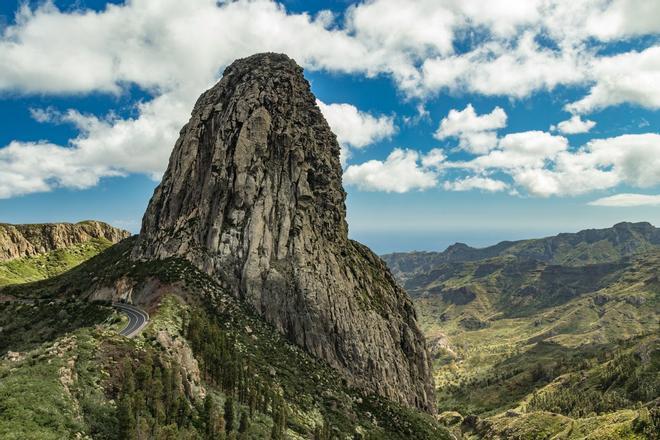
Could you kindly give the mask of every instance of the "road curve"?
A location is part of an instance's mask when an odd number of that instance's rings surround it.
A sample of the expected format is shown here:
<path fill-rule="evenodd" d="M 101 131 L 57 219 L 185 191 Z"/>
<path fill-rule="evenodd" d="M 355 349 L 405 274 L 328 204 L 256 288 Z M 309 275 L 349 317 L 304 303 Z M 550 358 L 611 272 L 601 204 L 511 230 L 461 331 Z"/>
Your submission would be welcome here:
<path fill-rule="evenodd" d="M 120 335 L 131 338 L 137 335 L 147 324 L 149 320 L 149 316 L 148 313 L 132 305 L 124 303 L 114 303 L 113 306 L 122 312 L 127 316 L 129 321 L 126 327 L 120 331 Z"/>

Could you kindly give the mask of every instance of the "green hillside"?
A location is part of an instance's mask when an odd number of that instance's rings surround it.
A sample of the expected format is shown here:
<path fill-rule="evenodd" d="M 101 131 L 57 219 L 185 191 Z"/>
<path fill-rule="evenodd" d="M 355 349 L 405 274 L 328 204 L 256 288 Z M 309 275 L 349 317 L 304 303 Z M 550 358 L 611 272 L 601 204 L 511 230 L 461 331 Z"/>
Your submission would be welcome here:
<path fill-rule="evenodd" d="M 0 286 L 42 280 L 62 273 L 98 254 L 112 245 L 111 241 L 102 239 L 92 239 L 89 241 L 38 255 L 5 261 L 0 261 Z"/>
<path fill-rule="evenodd" d="M 447 432 L 432 417 L 403 407 L 351 386 L 340 374 L 287 341 L 245 305 L 223 291 L 215 282 L 183 260 L 172 259 L 135 265 L 127 258 L 134 240 L 128 239 L 64 274 L 37 283 L 7 286 L 0 293 L 26 299 L 47 298 L 51 308 L 92 307 L 85 314 L 96 318 L 84 323 L 58 320 L 54 309 L 42 319 L 58 329 L 58 336 L 36 332 L 29 338 L 13 334 L 32 327 L 30 305 L 6 303 L 0 310 L 5 319 L 11 314 L 25 325 L 4 330 L 13 341 L 14 359 L 6 355 L 0 366 L 0 425 L 0 438 L 59 438 L 89 435 L 95 438 L 141 438 L 151 434 L 155 438 L 291 438 L 438 439 L 449 438 Z M 130 279 L 139 289 L 157 282 L 162 295 L 155 297 L 151 323 L 140 336 L 129 340 L 116 336 L 117 316 L 105 305 L 83 301 L 96 286 L 109 285 L 119 278 Z M 44 393 L 42 404 L 37 401 L 36 388 Z"/>
<path fill-rule="evenodd" d="M 441 262 L 425 262 L 428 266 L 415 266 L 421 257 L 417 254 L 396 256 L 399 279 L 415 301 L 421 325 L 427 337 L 434 359 L 438 408 L 446 414 L 440 417 L 458 433 L 476 438 L 586 438 L 653 438 L 647 434 L 657 427 L 660 381 L 658 361 L 659 337 L 660 250 L 655 245 L 654 232 L 645 226 L 640 227 L 649 234 L 640 234 L 638 225 L 622 224 L 610 230 L 561 235 L 554 238 L 502 244 L 482 251 L 488 258 L 478 259 L 473 255 L 460 257 L 450 248 Z M 543 259 L 530 257 L 540 255 L 539 249 L 555 249 Z"/>

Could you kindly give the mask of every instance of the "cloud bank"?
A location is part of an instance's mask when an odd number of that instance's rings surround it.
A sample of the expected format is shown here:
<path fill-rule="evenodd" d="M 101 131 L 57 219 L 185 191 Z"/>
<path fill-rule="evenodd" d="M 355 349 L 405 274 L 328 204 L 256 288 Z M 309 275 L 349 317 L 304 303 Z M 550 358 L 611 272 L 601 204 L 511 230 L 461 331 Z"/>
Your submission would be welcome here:
<path fill-rule="evenodd" d="M 144 173 L 156 177 L 162 172 L 180 127 L 185 123 L 196 97 L 219 78 L 224 67 L 234 59 L 263 51 L 287 52 L 307 69 L 372 76 L 385 75 L 391 78 L 406 99 L 427 100 L 441 93 L 470 93 L 519 99 L 564 85 L 584 88 L 584 95 L 564 108 L 575 115 L 557 130 L 566 134 L 585 132 L 590 121 L 578 117 L 612 105 L 627 103 L 651 109 L 660 109 L 660 45 L 614 52 L 598 50 L 610 44 L 660 32 L 660 3 L 641 0 L 530 0 L 525 2 L 462 0 L 370 0 L 350 6 L 339 20 L 328 10 L 314 15 L 288 12 L 281 4 L 267 0 L 241 0 L 230 2 L 191 0 L 184 5 L 174 0 L 129 0 L 119 5 L 110 4 L 101 12 L 79 9 L 61 11 L 50 1 L 37 7 L 21 6 L 14 23 L 2 29 L 0 44 L 0 92 L 22 95 L 82 95 L 92 93 L 121 94 L 135 85 L 153 98 L 136 104 L 136 117 L 120 119 L 112 115 L 84 115 L 74 109 L 61 109 L 63 116 L 52 122 L 73 124 L 80 133 L 66 145 L 16 140 L 0 149 L 0 197 L 8 197 L 60 187 L 82 188 L 92 186 L 105 176 Z M 476 156 L 473 160 L 443 166 L 475 172 L 446 186 L 457 189 L 486 182 L 486 173 L 501 170 L 513 180 L 509 184 L 542 196 L 577 193 L 593 188 L 608 188 L 629 180 L 641 188 L 656 177 L 638 157 L 657 151 L 652 133 L 640 138 L 625 138 L 624 151 L 605 165 L 596 150 L 621 141 L 613 138 L 587 144 L 572 152 L 557 135 L 530 133 L 499 139 L 495 132 L 507 121 L 502 108 L 478 116 L 471 106 L 448 115 L 435 133 L 438 140 L 457 139 L 461 149 Z M 391 136 L 397 130 L 391 116 L 367 114 L 348 103 L 320 104 L 346 152 Z M 440 171 L 423 168 L 422 155 L 396 149 L 385 161 L 371 163 L 372 172 L 409 168 L 413 174 L 408 183 L 383 188 L 428 188 Z M 367 174 L 347 174 L 347 180 L 366 189 Z M 631 175 L 626 159 L 643 167 L 637 178 Z M 461 126 L 461 118 L 474 123 L 476 127 Z M 643 138 L 645 151 L 638 150 Z"/>

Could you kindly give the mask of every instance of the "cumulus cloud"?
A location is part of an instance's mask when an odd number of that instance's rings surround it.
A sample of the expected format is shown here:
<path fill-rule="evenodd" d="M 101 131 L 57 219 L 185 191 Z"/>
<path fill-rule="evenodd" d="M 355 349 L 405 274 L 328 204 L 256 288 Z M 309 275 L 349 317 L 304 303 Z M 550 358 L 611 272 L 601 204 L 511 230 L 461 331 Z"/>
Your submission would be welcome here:
<path fill-rule="evenodd" d="M 0 198 L 4 198 L 36 192 L 48 191 L 54 187 L 59 186 L 80 189 L 96 185 L 101 177 L 113 176 L 121 174 L 108 167 L 94 163 L 86 163 L 80 159 L 74 151 L 47 143 L 27 143 L 13 142 L 0 150 Z"/>
<path fill-rule="evenodd" d="M 660 108 L 660 96 L 656 84 L 660 83 L 660 45 L 601 56 L 592 42 L 600 41 L 603 45 L 633 37 L 659 33 L 658 4 L 641 0 L 566 0 L 494 1 L 371 0 L 348 7 L 340 22 L 327 10 L 315 15 L 288 12 L 281 4 L 268 0 L 240 0 L 236 1 L 192 0 L 184 8 L 176 0 L 130 0 L 98 12 L 80 9 L 60 10 L 48 0 L 34 9 L 23 3 L 13 24 L 0 29 L 0 91 L 21 94 L 67 95 L 94 93 L 120 94 L 136 85 L 154 98 L 137 105 L 137 117 L 122 119 L 108 115 L 85 115 L 67 111 L 60 122 L 73 123 L 81 132 L 66 145 L 15 141 L 6 147 L 0 167 L 4 197 L 70 184 L 69 177 L 48 170 L 38 185 L 30 173 L 17 177 L 18 165 L 11 161 L 29 151 L 77 168 L 81 182 L 94 182 L 105 175 L 139 172 L 157 176 L 163 169 L 177 133 L 199 93 L 217 80 L 224 67 L 234 59 L 263 51 L 287 52 L 307 69 L 375 76 L 388 74 L 407 98 L 425 99 L 444 91 L 524 98 L 539 90 L 551 90 L 560 85 L 588 86 L 588 93 L 565 108 L 577 115 L 625 102 L 653 109 Z M 523 153 L 515 154 L 496 138 L 495 128 L 461 132 L 457 137 L 462 148 L 472 153 L 490 156 L 469 161 L 472 168 L 509 157 L 526 163 L 510 173 L 517 182 L 549 182 L 554 177 L 533 173 L 533 169 L 556 173 L 554 168 L 542 168 Z M 349 106 L 337 112 L 334 126 L 344 145 L 354 149 L 391 135 L 394 126 L 389 117 L 369 115 Z M 543 159 L 559 166 L 562 153 Z M 48 114 L 36 112 L 33 116 L 48 121 Z M 421 105 L 420 118 L 427 111 Z M 613 173 L 601 170 L 609 179 Z"/>
<path fill-rule="evenodd" d="M 25 5 L 21 8 L 15 25 L 6 28 L 0 44 L 0 62 L 4 67 L 0 73 L 0 89 L 45 93 L 82 93 L 95 91 L 120 92 L 124 84 L 133 83 L 150 90 L 172 89 L 185 84 L 204 86 L 216 78 L 220 69 L 235 59 L 260 51 L 278 51 L 287 53 L 306 66 L 345 72 L 365 72 L 374 61 L 366 47 L 342 31 L 326 29 L 329 20 L 323 15 L 313 18 L 306 14 L 288 14 L 282 6 L 272 1 L 260 0 L 219 3 L 214 0 L 193 0 L 182 7 L 180 2 L 173 0 L 134 0 L 121 5 L 109 4 L 103 12 L 83 11 L 62 12 L 48 2 L 34 10 Z"/>
<path fill-rule="evenodd" d="M 632 194 L 634 193 L 625 193 L 621 194 L 617 194 L 612 196 L 605 197 L 589 202 L 589 205 L 595 206 L 612 207 L 626 207 L 649 206 L 660 206 L 660 195 Z"/>
<path fill-rule="evenodd" d="M 596 124 L 596 122 L 591 120 L 584 120 L 578 115 L 574 115 L 568 120 L 562 121 L 555 126 L 551 126 L 551 130 L 560 132 L 566 134 L 573 134 L 586 133 L 590 131 Z"/>
<path fill-rule="evenodd" d="M 578 2 L 567 0 L 492 1 L 374 0 L 349 6 L 343 22 L 336 22 L 333 13 L 323 11 L 316 15 L 289 13 L 280 4 L 267 0 L 243 0 L 220 3 L 214 0 L 192 0 L 183 9 L 176 0 L 133 0 L 121 5 L 110 5 L 100 13 L 78 10 L 63 12 L 48 2 L 34 10 L 25 5 L 20 10 L 16 24 L 5 29 L 0 42 L 0 61 L 5 68 L 0 73 L 0 88 L 22 92 L 79 93 L 94 91 L 120 92 L 124 84 L 134 83 L 149 89 L 175 88 L 181 81 L 204 84 L 216 77 L 219 70 L 235 58 L 263 50 L 284 51 L 309 68 L 374 75 L 381 73 L 392 75 L 402 89 L 414 95 L 463 86 L 478 92 L 520 97 L 539 89 L 563 84 L 589 81 L 590 61 L 599 59 L 582 43 L 591 38 L 607 41 L 659 32 L 656 16 L 659 7 L 643 0 L 591 1 Z M 489 31 L 490 39 L 476 41 L 467 53 L 455 54 L 455 43 L 475 29 Z M 537 41 L 538 36 L 550 36 L 557 49 L 542 46 Z"/>
<path fill-rule="evenodd" d="M 633 51 L 613 56 L 592 60 L 589 76 L 594 83 L 585 97 L 566 106 L 567 111 L 584 114 L 610 106 L 625 103 L 634 103 L 650 109 L 660 109 L 660 89 L 655 85 L 660 83 L 660 46 L 654 46 L 639 52 Z"/>
<path fill-rule="evenodd" d="M 443 186 L 446 190 L 457 191 L 467 191 L 477 189 L 489 192 L 495 192 L 502 191 L 508 188 L 508 184 L 502 181 L 490 178 L 474 176 L 445 182 Z"/>
<path fill-rule="evenodd" d="M 495 161 L 493 157 L 483 156 L 472 160 L 484 168 L 485 161 L 489 168 L 497 168 L 510 174 L 514 183 L 532 195 L 545 197 L 555 195 L 575 195 L 597 190 L 612 188 L 620 184 L 643 188 L 660 184 L 660 135 L 652 133 L 634 135 L 624 135 L 611 138 L 592 140 L 576 151 L 568 151 L 565 138 L 555 137 L 553 146 L 550 135 L 545 136 L 548 142 L 541 142 L 543 137 L 539 135 L 537 139 L 529 143 L 524 142 L 524 138 L 529 138 L 529 134 L 524 136 L 517 136 L 512 143 L 520 145 L 513 150 L 502 150 L 502 155 L 509 151 L 508 159 Z"/>
<path fill-rule="evenodd" d="M 453 55 L 448 57 L 429 57 L 424 61 L 418 83 L 412 84 L 409 93 L 420 95 L 430 94 L 443 90 L 471 92 L 489 96 L 504 96 L 523 98 L 538 90 L 551 90 L 561 84 L 576 84 L 585 81 L 586 60 L 583 55 L 574 51 L 556 51 L 540 46 L 536 41 L 536 36 L 532 31 L 527 31 L 514 41 L 493 41 L 477 47 L 466 53 Z"/>
<path fill-rule="evenodd" d="M 459 146 L 460 148 L 473 153 L 485 153 L 489 151 L 497 145 L 497 136 L 495 131 L 506 126 L 507 116 L 502 108 L 497 107 L 487 114 L 481 115 L 477 115 L 472 105 L 468 104 L 464 110 L 460 111 L 454 109 L 450 110 L 447 116 L 443 118 L 438 128 L 434 134 L 435 139 L 441 140 L 450 137 L 455 137 L 459 139 Z"/>
<path fill-rule="evenodd" d="M 642 0 L 613 0 L 603 9 L 596 8 L 590 15 L 586 23 L 586 29 L 588 33 L 603 41 L 621 38 L 623 36 L 631 36 L 658 33 L 660 33 L 660 21 L 656 18 L 660 16 L 660 3 L 652 1 Z"/>
<path fill-rule="evenodd" d="M 568 146 L 568 140 L 561 136 L 557 136 L 541 131 L 527 131 L 507 134 L 498 141 L 497 149 L 466 162 L 456 162 L 453 166 L 481 171 L 491 169 L 503 169 L 542 168 L 546 162 L 555 158 L 559 152 L 566 150 Z"/>
<path fill-rule="evenodd" d="M 396 131 L 393 116 L 374 116 L 367 112 L 362 112 L 351 104 L 341 103 L 326 104 L 317 99 L 317 104 L 337 138 L 342 148 L 342 163 L 344 163 L 350 153 L 349 148 L 355 148 L 360 149 L 380 140 L 391 137 Z"/>
<path fill-rule="evenodd" d="M 467 161 L 454 161 L 447 159 L 442 162 L 442 169 L 451 169 L 464 174 L 456 180 L 445 182 L 444 187 L 449 190 L 466 190 L 478 188 L 491 191 L 510 188 L 514 191 L 540 197 L 577 195 L 596 190 L 610 189 L 622 184 L 640 188 L 649 188 L 660 184 L 660 134 L 652 133 L 619 136 L 608 138 L 591 140 L 578 149 L 571 149 L 567 138 L 540 131 L 529 131 L 508 134 L 500 139 L 496 149 Z M 482 174 L 497 172 L 507 177 L 506 181 L 502 179 L 492 182 Z"/>
<path fill-rule="evenodd" d="M 371 160 L 359 165 L 352 165 L 347 168 L 343 176 L 344 183 L 366 191 L 378 191 L 404 193 L 413 190 L 422 190 L 435 187 L 437 183 L 438 173 L 437 168 L 444 159 L 444 155 L 438 150 L 432 150 L 426 157 L 416 151 L 397 148 L 392 151 L 384 161 Z"/>
<path fill-rule="evenodd" d="M 75 110 L 60 112 L 53 109 L 31 109 L 31 115 L 42 123 L 71 124 L 78 129 L 80 135 L 70 140 L 69 145 L 62 146 L 44 142 L 13 142 L 0 149 L 0 171 L 6 178 L 0 178 L 0 199 L 62 187 L 81 189 L 96 185 L 101 177 L 124 175 L 130 173 L 144 173 L 158 180 L 166 166 L 175 139 L 192 106 L 185 104 L 185 100 L 171 94 L 163 94 L 153 100 L 137 104 L 138 117 L 134 119 L 121 119 L 111 114 L 102 118 L 92 115 L 82 114 Z"/>

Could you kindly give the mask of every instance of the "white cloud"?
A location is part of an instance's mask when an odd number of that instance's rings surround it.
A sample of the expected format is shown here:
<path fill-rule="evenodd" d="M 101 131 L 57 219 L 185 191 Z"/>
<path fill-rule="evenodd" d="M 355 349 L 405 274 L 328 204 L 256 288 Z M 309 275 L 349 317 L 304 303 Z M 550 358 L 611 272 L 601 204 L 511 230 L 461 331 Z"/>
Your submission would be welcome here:
<path fill-rule="evenodd" d="M 460 111 L 454 109 L 450 110 L 447 116 L 443 118 L 437 130 L 434 134 L 435 139 L 441 140 L 450 137 L 455 137 L 459 139 L 459 147 L 467 151 L 474 153 L 485 153 L 494 148 L 497 144 L 497 137 L 495 130 L 506 126 L 507 116 L 503 109 L 499 107 L 495 107 L 489 114 L 477 115 L 472 105 L 468 104 L 464 110 Z"/>
<path fill-rule="evenodd" d="M 561 136 L 555 136 L 543 131 L 528 131 L 508 134 L 499 140 L 497 149 L 466 162 L 457 162 L 451 166 L 481 171 L 491 169 L 505 169 L 542 168 L 546 162 L 554 159 L 558 153 L 567 149 L 568 145 L 567 139 Z"/>
<path fill-rule="evenodd" d="M 430 150 L 427 154 L 423 155 L 421 160 L 423 168 L 434 168 L 438 169 L 442 167 L 447 158 L 443 150 L 438 148 L 435 148 Z"/>
<path fill-rule="evenodd" d="M 585 147 L 583 154 L 579 155 L 580 160 L 595 167 L 612 170 L 620 179 L 624 183 L 643 188 L 649 187 L 660 184 L 660 134 L 652 133 L 624 135 L 611 138 L 591 140 Z"/>
<path fill-rule="evenodd" d="M 448 181 L 444 183 L 444 187 L 446 190 L 457 191 L 468 191 L 478 189 L 490 192 L 495 192 L 502 191 L 508 188 L 507 183 L 496 179 L 474 176 L 452 181 Z"/>
<path fill-rule="evenodd" d="M 454 27 L 458 22 L 458 18 L 455 13 L 450 2 L 443 3 L 436 0 L 420 0 L 416 1 L 398 0 L 377 0 L 366 2 L 350 7 L 347 13 L 347 28 L 359 40 L 380 51 L 398 56 L 406 55 L 413 56 L 426 52 L 443 53 L 447 54 L 453 52 Z"/>
<path fill-rule="evenodd" d="M 36 192 L 48 191 L 54 187 L 61 186 L 78 189 L 86 188 L 97 184 L 100 177 L 119 175 L 121 174 L 103 165 L 85 163 L 81 161 L 76 152 L 73 150 L 46 143 L 25 143 L 13 142 L 0 150 L 0 198 L 6 198 Z"/>
<path fill-rule="evenodd" d="M 58 187 L 81 189 L 96 185 L 101 177 L 124 175 L 128 173 L 145 173 L 157 180 L 166 166 L 175 138 L 192 105 L 181 104 L 184 100 L 170 94 L 164 94 L 150 101 L 138 104 L 139 117 L 135 119 L 99 118 L 92 115 L 84 115 L 74 110 L 61 113 L 51 110 L 32 109 L 32 116 L 41 122 L 72 123 L 81 133 L 66 146 L 61 146 L 43 142 L 14 142 L 0 149 L 0 199 L 36 192 L 48 191 Z"/>
<path fill-rule="evenodd" d="M 416 151 L 397 148 L 393 150 L 384 161 L 371 160 L 359 165 L 350 165 L 343 174 L 343 180 L 345 184 L 354 186 L 366 191 L 378 191 L 404 193 L 413 190 L 423 190 L 437 186 L 438 171 L 434 168 L 444 159 L 436 150 L 431 158 L 423 157 Z"/>
<path fill-rule="evenodd" d="M 609 138 L 591 140 L 578 150 L 569 150 L 569 144 L 566 138 L 539 131 L 529 131 L 509 134 L 499 140 L 497 149 L 476 157 L 468 161 L 457 161 L 445 160 L 442 164 L 443 168 L 461 171 L 467 174 L 456 181 L 457 188 L 462 180 L 482 178 L 481 174 L 485 172 L 499 172 L 509 176 L 514 186 L 531 195 L 541 197 L 575 195 L 597 190 L 611 189 L 621 184 L 639 188 L 649 188 L 660 184 L 660 134 L 652 133 L 620 136 Z M 454 189 L 454 182 L 445 185 L 447 189 Z"/>
<path fill-rule="evenodd" d="M 562 121 L 555 126 L 551 126 L 552 131 L 558 131 L 565 134 L 573 134 L 586 133 L 590 131 L 597 123 L 589 119 L 583 121 L 579 115 L 574 115 L 568 120 Z"/>
<path fill-rule="evenodd" d="M 585 81 L 586 63 L 584 55 L 569 50 L 559 52 L 539 46 L 536 42 L 534 32 L 528 31 L 512 42 L 493 41 L 479 46 L 467 53 L 445 57 L 430 57 L 424 61 L 418 83 L 411 84 L 409 93 L 421 95 L 434 93 L 442 90 L 471 92 L 489 96 L 497 95 L 523 98 L 538 90 L 551 90 L 561 84 L 577 84 Z"/>
<path fill-rule="evenodd" d="M 283 6 L 268 0 L 243 0 L 219 3 L 215 0 L 192 0 L 182 9 L 176 0 L 133 0 L 122 5 L 110 5 L 101 13 L 77 10 L 63 13 L 49 2 L 34 10 L 22 6 L 16 25 L 7 27 L 0 41 L 0 89 L 45 93 L 84 93 L 92 91 L 120 92 L 125 84 L 133 83 L 152 90 L 177 87 L 181 82 L 203 84 L 213 80 L 221 68 L 236 58 L 265 50 L 286 52 L 308 68 L 373 75 L 383 73 L 392 75 L 402 89 L 413 95 L 463 87 L 482 93 L 521 97 L 539 89 L 589 81 L 590 61 L 597 58 L 582 42 L 594 37 L 609 41 L 636 35 L 657 33 L 660 27 L 655 19 L 658 6 L 644 0 L 528 0 L 458 1 L 450 0 L 372 0 L 349 7 L 343 23 L 336 22 L 332 12 L 324 11 L 316 15 L 287 13 Z M 490 38 L 474 40 L 470 52 L 454 54 L 455 43 L 475 30 L 490 31 Z M 559 49 L 544 48 L 535 41 L 538 36 L 550 37 Z"/>
<path fill-rule="evenodd" d="M 355 148 L 363 148 L 375 142 L 392 136 L 396 131 L 393 116 L 374 116 L 366 112 L 361 111 L 351 104 L 341 103 L 326 104 L 318 100 L 317 103 L 328 123 L 337 137 L 339 143 Z"/>
<path fill-rule="evenodd" d="M 660 2 L 645 0 L 616 0 L 608 2 L 606 9 L 596 10 L 591 14 L 586 23 L 586 28 L 588 33 L 604 41 L 620 38 L 624 36 L 629 36 L 660 33 Z"/>
<path fill-rule="evenodd" d="M 350 7 L 340 22 L 327 10 L 315 15 L 288 12 L 281 4 L 266 0 L 240 0 L 232 2 L 190 0 L 183 9 L 177 0 L 130 0 L 99 12 L 77 9 L 62 12 L 49 1 L 34 9 L 22 5 L 15 23 L 0 29 L 0 91 L 21 94 L 67 95 L 97 92 L 120 94 L 135 84 L 155 98 L 137 106 L 137 116 L 129 119 L 65 112 L 67 122 L 76 124 L 81 133 L 63 147 L 47 143 L 13 142 L 0 163 L 0 192 L 4 197 L 49 189 L 56 185 L 92 185 L 102 176 L 138 172 L 156 176 L 163 170 L 177 134 L 199 93 L 215 82 L 223 68 L 234 59 L 264 51 L 286 52 L 306 68 L 371 76 L 388 74 L 408 98 L 417 97 L 423 100 L 442 91 L 523 98 L 539 90 L 551 90 L 560 85 L 588 86 L 588 94 L 566 107 L 576 115 L 617 104 L 632 103 L 652 109 L 660 108 L 660 45 L 608 56 L 600 55 L 591 39 L 603 41 L 602 47 L 630 37 L 660 33 L 657 2 L 641 0 L 496 0 L 485 2 L 474 0 L 369 0 Z M 553 180 L 562 162 L 570 170 L 579 168 L 564 151 L 547 155 L 514 151 L 498 140 L 494 129 L 464 130 L 458 137 L 461 147 L 480 156 L 466 164 L 473 168 L 496 167 L 505 160 L 515 160 L 507 167 L 518 182 L 555 194 L 566 190 L 561 186 L 537 184 Z M 359 148 L 385 136 L 393 126 L 386 116 L 372 116 L 349 107 L 333 124 L 344 145 Z M 17 176 L 18 164 L 11 162 L 28 150 L 68 165 L 47 170 L 41 181 L 29 173 Z M 623 163 L 616 164 L 617 171 L 585 167 L 585 176 L 593 173 L 599 186 L 608 185 L 613 176 L 626 180 Z M 74 184 L 64 173 L 74 166 L 81 178 Z M 33 117 L 47 121 L 49 114 L 36 112 Z M 426 114 L 422 105 L 419 116 Z"/>
<path fill-rule="evenodd" d="M 652 195 L 638 194 L 624 193 L 611 196 L 605 197 L 589 202 L 589 205 L 595 206 L 614 207 L 626 207 L 649 206 L 660 206 L 660 195 Z"/>
<path fill-rule="evenodd" d="M 625 103 L 634 103 L 650 109 L 660 109 L 660 90 L 657 86 L 660 82 L 660 46 L 654 46 L 639 52 L 634 51 L 613 56 L 593 60 L 589 75 L 595 83 L 591 88 L 587 96 L 566 106 L 567 111 L 584 114 L 609 106 Z"/>
<path fill-rule="evenodd" d="M 81 93 L 95 91 L 120 92 L 124 84 L 133 83 L 148 89 L 157 90 L 177 88 L 184 84 L 202 87 L 213 81 L 222 67 L 235 59 L 261 51 L 284 51 L 306 66 L 346 72 L 364 72 L 373 67 L 374 62 L 366 47 L 342 31 L 325 29 L 329 21 L 323 14 L 316 20 L 305 14 L 287 14 L 284 8 L 276 3 L 264 0 L 242 1 L 218 4 L 216 0 L 194 0 L 187 3 L 185 8 L 176 0 L 134 0 L 122 5 L 109 5 L 104 12 L 83 11 L 61 12 L 49 2 L 33 11 L 26 6 L 22 8 L 16 25 L 6 28 L 0 44 L 0 89 L 45 93 Z"/>
<path fill-rule="evenodd" d="M 473 131 L 484 131 L 495 130 L 506 126 L 507 115 L 502 108 L 497 107 L 490 113 L 479 116 L 476 113 L 472 105 L 468 104 L 464 110 L 460 111 L 454 109 L 450 110 L 447 117 L 443 118 L 439 128 L 435 136 L 440 139 L 450 136 L 459 136 L 463 133 Z"/>

